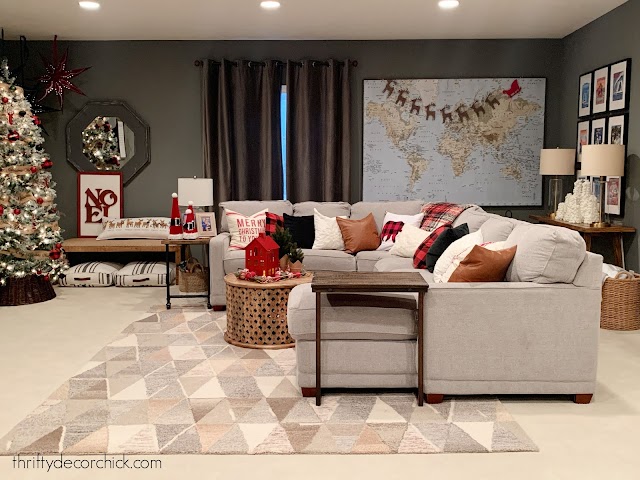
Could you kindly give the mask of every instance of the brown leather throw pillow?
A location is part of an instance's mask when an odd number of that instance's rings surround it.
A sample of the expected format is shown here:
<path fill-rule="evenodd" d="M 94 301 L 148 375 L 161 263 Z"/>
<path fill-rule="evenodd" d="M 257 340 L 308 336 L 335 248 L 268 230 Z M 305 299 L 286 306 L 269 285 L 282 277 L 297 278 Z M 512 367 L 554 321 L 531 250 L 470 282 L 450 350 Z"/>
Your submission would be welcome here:
<path fill-rule="evenodd" d="M 345 251 L 349 253 L 356 253 L 360 251 L 365 251 L 376 250 L 380 244 L 380 238 L 378 234 L 376 224 L 373 215 L 371 213 L 366 217 L 359 220 L 346 219 L 338 217 L 336 219 L 342 235 L 345 246 Z"/>
<path fill-rule="evenodd" d="M 493 251 L 480 246 L 476 245 L 453 273 L 448 282 L 503 282 L 507 271 L 516 253 L 517 245 L 507 249 L 497 251 Z"/>

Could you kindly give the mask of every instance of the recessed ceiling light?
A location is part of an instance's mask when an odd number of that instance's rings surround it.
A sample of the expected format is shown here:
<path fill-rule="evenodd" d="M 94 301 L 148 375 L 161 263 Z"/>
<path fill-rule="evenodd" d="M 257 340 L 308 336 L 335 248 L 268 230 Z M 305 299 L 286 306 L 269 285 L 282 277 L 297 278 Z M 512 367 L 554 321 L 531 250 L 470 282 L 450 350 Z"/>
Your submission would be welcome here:
<path fill-rule="evenodd" d="M 273 10 L 277 9 L 281 6 L 279 1 L 269 0 L 265 1 L 261 1 L 260 6 L 264 9 L 269 10 Z"/>
<path fill-rule="evenodd" d="M 456 8 L 460 5 L 458 0 L 441 0 L 438 2 L 438 6 L 442 9 L 443 9 L 447 10 Z"/>
<path fill-rule="evenodd" d="M 100 7 L 100 3 L 99 3 L 95 1 L 79 1 L 79 6 L 84 9 L 89 10 L 98 10 Z"/>

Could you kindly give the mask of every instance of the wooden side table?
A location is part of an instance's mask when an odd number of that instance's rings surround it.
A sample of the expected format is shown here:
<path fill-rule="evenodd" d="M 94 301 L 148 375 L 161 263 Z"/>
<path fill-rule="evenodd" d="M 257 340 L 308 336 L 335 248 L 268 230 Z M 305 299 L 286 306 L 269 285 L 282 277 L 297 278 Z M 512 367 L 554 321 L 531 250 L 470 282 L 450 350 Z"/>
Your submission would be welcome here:
<path fill-rule="evenodd" d="M 171 298 L 207 298 L 207 308 L 211 310 L 212 306 L 210 300 L 210 289 L 211 287 L 210 274 L 207 283 L 207 294 L 171 295 L 170 290 L 171 279 L 170 278 L 170 252 L 179 247 L 180 255 L 176 254 L 176 272 L 177 273 L 178 268 L 177 258 L 185 259 L 185 251 L 187 246 L 196 245 L 201 245 L 205 246 L 205 251 L 211 239 L 210 237 L 204 237 L 193 240 L 177 239 L 166 239 L 161 241 L 165 247 L 166 257 L 166 308 L 171 310 Z M 176 275 L 176 281 L 178 278 L 177 274 Z"/>
<path fill-rule="evenodd" d="M 586 250 L 591 252 L 592 244 L 592 238 L 596 236 L 609 236 L 612 242 L 614 255 L 614 264 L 625 269 L 624 246 L 623 233 L 636 233 L 636 228 L 622 225 L 612 225 L 604 227 L 594 227 L 589 224 L 577 224 L 560 221 L 551 218 L 547 216 L 535 215 L 530 215 L 530 219 L 534 220 L 541 223 L 567 228 L 579 232 L 583 237 L 586 244 Z"/>
<path fill-rule="evenodd" d="M 420 273 L 416 272 L 382 272 L 378 273 L 362 272 L 317 272 L 314 276 L 312 283 L 312 291 L 316 293 L 316 336 L 315 340 L 316 356 L 316 405 L 321 406 L 321 297 L 322 293 L 371 293 L 394 292 L 418 292 L 418 298 L 417 311 L 418 315 L 417 328 L 418 370 L 418 383 L 417 400 L 418 406 L 422 406 L 424 399 L 424 377 L 423 373 L 424 365 L 424 339 L 423 335 L 424 325 L 424 299 L 429 287 Z"/>

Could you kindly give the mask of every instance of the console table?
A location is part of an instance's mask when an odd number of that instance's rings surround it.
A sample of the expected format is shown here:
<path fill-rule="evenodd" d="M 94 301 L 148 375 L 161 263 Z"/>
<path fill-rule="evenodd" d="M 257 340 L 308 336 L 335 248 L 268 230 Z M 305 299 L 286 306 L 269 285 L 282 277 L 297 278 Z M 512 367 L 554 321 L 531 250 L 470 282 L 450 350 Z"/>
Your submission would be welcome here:
<path fill-rule="evenodd" d="M 396 292 L 418 292 L 417 314 L 418 312 L 417 331 L 418 371 L 418 383 L 417 402 L 419 406 L 423 406 L 424 394 L 424 377 L 423 373 L 424 363 L 423 331 L 424 327 L 424 298 L 429 286 L 420 273 L 416 272 L 382 272 L 378 273 L 364 272 L 315 272 L 312 282 L 312 291 L 316 293 L 316 329 L 315 342 L 316 364 L 316 405 L 321 406 L 321 299 L 322 293 L 343 293 L 341 294 Z M 352 299 L 357 304 L 358 299 Z"/>
<path fill-rule="evenodd" d="M 589 224 L 577 224 L 560 221 L 551 218 L 547 216 L 535 215 L 530 215 L 530 219 L 546 224 L 563 227 L 579 232 L 584 238 L 586 245 L 586 250 L 591 252 L 592 240 L 593 236 L 609 236 L 612 242 L 614 254 L 614 264 L 625 269 L 624 248 L 623 233 L 636 233 L 636 228 L 622 225 L 613 225 L 602 227 L 594 227 Z"/>

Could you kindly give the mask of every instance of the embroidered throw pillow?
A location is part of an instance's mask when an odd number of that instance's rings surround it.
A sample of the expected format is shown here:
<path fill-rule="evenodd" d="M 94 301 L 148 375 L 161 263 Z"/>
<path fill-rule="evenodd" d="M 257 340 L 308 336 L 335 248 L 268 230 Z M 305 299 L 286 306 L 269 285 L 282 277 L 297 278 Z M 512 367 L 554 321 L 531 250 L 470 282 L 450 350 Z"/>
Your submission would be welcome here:
<path fill-rule="evenodd" d="M 504 281 L 507 271 L 516 253 L 517 245 L 512 246 L 511 248 L 495 251 L 476 245 L 456 269 L 450 277 L 449 282 L 500 282 Z"/>
<path fill-rule="evenodd" d="M 60 276 L 59 283 L 61 287 L 105 287 L 113 285 L 114 279 L 114 274 L 123 267 L 123 265 L 109 262 L 88 262 L 73 266 L 65 272 L 65 274 Z"/>
<path fill-rule="evenodd" d="M 284 221 L 283 217 L 274 213 L 266 212 L 265 223 L 265 233 L 269 236 L 273 235 L 278 227 L 284 228 Z"/>
<path fill-rule="evenodd" d="M 413 267 L 417 269 L 426 269 L 426 261 L 427 255 L 429 250 L 433 244 L 437 239 L 446 229 L 450 228 L 451 224 L 445 224 L 428 233 L 427 237 L 421 243 L 415 251 L 413 257 Z"/>
<path fill-rule="evenodd" d="M 312 247 L 313 249 L 336 250 L 344 250 L 345 248 L 342 234 L 337 222 L 336 217 L 327 217 L 314 208 L 314 227 L 315 239 Z M 347 218 L 342 216 L 339 218 Z"/>
<path fill-rule="evenodd" d="M 114 273 L 114 284 L 118 287 L 158 286 L 166 286 L 167 271 L 165 262 L 131 262 L 121 269 Z M 169 275 L 170 275 L 169 283 L 172 284 L 175 279 L 175 263 L 170 263 Z"/>
<path fill-rule="evenodd" d="M 360 251 L 367 251 L 376 250 L 380 243 L 375 220 L 371 213 L 363 219 L 355 220 L 337 218 L 337 222 L 342 234 L 346 252 L 354 254 Z"/>
<path fill-rule="evenodd" d="M 265 226 L 267 209 L 258 212 L 250 216 L 246 216 L 237 212 L 225 209 L 225 213 L 231 238 L 229 248 L 237 250 L 243 249 L 254 239 L 258 237 L 261 233 L 265 233 Z"/>
<path fill-rule="evenodd" d="M 389 252 L 394 255 L 409 258 L 413 257 L 418 247 L 429 237 L 430 233 L 412 225 L 405 225 L 400 233 L 396 236 L 396 240 Z"/>
<path fill-rule="evenodd" d="M 308 249 L 312 248 L 315 238 L 314 219 L 314 215 L 304 216 L 293 216 L 285 213 L 284 215 L 284 225 L 290 232 L 294 241 L 299 248 Z"/>
<path fill-rule="evenodd" d="M 164 239 L 168 238 L 171 219 L 162 217 L 124 218 L 118 218 L 104 217 L 102 223 L 103 231 L 98 235 L 97 240 L 118 239 Z"/>
<path fill-rule="evenodd" d="M 402 229 L 405 224 L 419 227 L 423 217 L 422 213 L 414 215 L 401 215 L 388 212 L 385 215 L 383 222 L 383 227 L 380 236 L 381 243 L 377 250 L 380 251 L 386 251 L 390 250 L 395 242 L 396 236 Z"/>
<path fill-rule="evenodd" d="M 445 229 L 441 235 L 436 239 L 427 253 L 426 264 L 426 269 L 434 274 L 434 267 L 442 256 L 447 256 L 446 262 L 450 261 L 447 259 L 454 253 L 449 251 L 449 255 L 445 255 L 453 244 L 460 242 L 469 235 L 468 224 L 462 224 L 457 227 Z M 473 236 L 471 240 L 467 239 L 459 248 L 465 248 L 464 244 L 469 241 L 473 244 L 477 244 L 482 243 L 482 233 Z"/>

